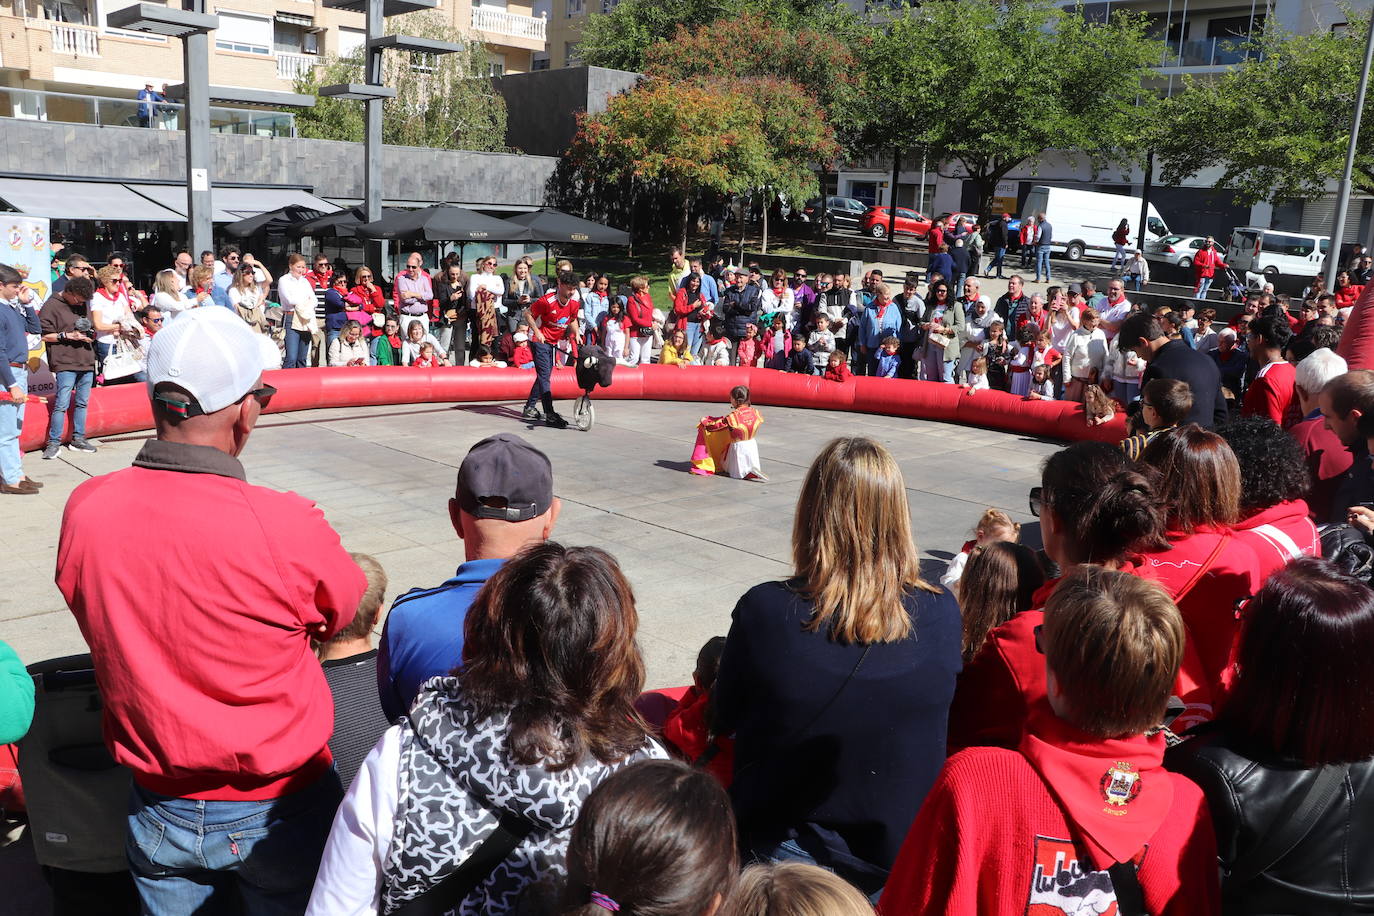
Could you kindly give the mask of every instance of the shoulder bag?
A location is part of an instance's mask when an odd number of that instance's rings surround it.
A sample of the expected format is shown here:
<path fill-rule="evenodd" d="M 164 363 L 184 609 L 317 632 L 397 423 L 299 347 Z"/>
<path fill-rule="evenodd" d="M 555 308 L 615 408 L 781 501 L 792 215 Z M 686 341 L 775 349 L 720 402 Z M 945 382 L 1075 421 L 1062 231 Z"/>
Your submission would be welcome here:
<path fill-rule="evenodd" d="M 486 880 L 490 875 L 520 844 L 535 826 L 528 819 L 503 810 L 496 829 L 456 870 L 418 896 L 392 911 L 386 916 L 442 916 L 458 908 L 462 901 Z"/>

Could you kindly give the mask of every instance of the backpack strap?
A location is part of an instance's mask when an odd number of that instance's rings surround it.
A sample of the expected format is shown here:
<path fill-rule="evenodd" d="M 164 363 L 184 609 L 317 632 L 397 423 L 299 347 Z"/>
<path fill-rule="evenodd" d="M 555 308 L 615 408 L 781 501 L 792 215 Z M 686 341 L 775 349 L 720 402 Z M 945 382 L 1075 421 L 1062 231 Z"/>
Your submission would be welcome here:
<path fill-rule="evenodd" d="M 525 818 L 507 811 L 502 811 L 496 830 L 475 849 L 459 867 L 420 895 L 387 914 L 387 916 L 441 916 L 458 908 L 462 901 L 485 881 L 491 874 L 520 844 L 533 829 L 534 824 Z"/>
<path fill-rule="evenodd" d="M 1213 550 L 1199 567 L 1193 575 L 1173 597 L 1174 604 L 1178 604 L 1200 581 L 1205 574 L 1210 570 L 1225 547 L 1230 542 L 1232 535 L 1229 530 L 1222 534 Z"/>
<path fill-rule="evenodd" d="M 1115 863 L 1106 870 L 1111 878 L 1119 916 L 1151 916 L 1145 908 L 1143 892 L 1139 882 L 1137 866 L 1133 860 L 1125 863 Z"/>
<path fill-rule="evenodd" d="M 1264 837 L 1258 845 L 1238 858 L 1225 877 L 1224 884 L 1232 887 L 1241 885 L 1255 878 L 1281 861 L 1311 832 L 1320 816 L 1328 807 L 1348 775 L 1348 765 L 1328 765 L 1321 768 L 1302 795 L 1294 794 L 1273 821 L 1274 826 Z"/>

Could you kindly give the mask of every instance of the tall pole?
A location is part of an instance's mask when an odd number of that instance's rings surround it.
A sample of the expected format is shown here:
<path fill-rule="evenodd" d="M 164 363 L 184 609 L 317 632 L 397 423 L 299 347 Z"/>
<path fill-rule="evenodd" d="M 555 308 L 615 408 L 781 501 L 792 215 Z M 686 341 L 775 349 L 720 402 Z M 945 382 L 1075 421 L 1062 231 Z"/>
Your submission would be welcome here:
<path fill-rule="evenodd" d="M 368 222 L 379 220 L 382 215 L 382 144 L 383 98 L 373 98 L 365 100 L 365 164 L 363 204 Z M 384 19 L 383 0 L 367 0 L 366 15 L 366 62 L 365 83 L 374 86 L 383 86 L 383 50 L 372 43 L 384 35 Z M 384 269 L 385 242 L 370 240 L 366 246 L 366 257 L 378 269 Z"/>
<path fill-rule="evenodd" d="M 930 214 L 925 214 L 924 200 L 924 196 L 926 185 L 926 178 L 928 147 L 922 146 L 922 160 L 919 191 L 915 209 L 923 214 L 928 216 Z"/>
<path fill-rule="evenodd" d="M 897 190 L 901 159 L 899 146 L 893 148 L 893 162 L 889 202 L 889 215 L 887 231 L 887 240 L 889 244 L 893 244 L 895 239 L 895 226 L 897 203 Z"/>
<path fill-rule="evenodd" d="M 1352 121 L 1351 134 L 1346 156 L 1342 178 L 1338 190 L 1336 213 L 1324 271 L 1327 289 L 1334 289 L 1335 277 L 1340 265 L 1344 228 L 1352 185 L 1352 175 L 1363 111 L 1371 68 L 1374 63 L 1374 19 L 1370 19 L 1365 52 Z"/>
<path fill-rule="evenodd" d="M 1141 206 L 1137 236 L 1137 246 L 1142 252 L 1145 246 L 1150 196 L 1152 188 L 1155 152 L 1152 148 L 1147 151 L 1147 156 L 1141 200 Z"/>
<path fill-rule="evenodd" d="M 185 93 L 184 97 L 187 195 L 188 240 L 192 255 L 198 261 L 200 252 L 213 249 L 209 96 L 209 35 L 205 32 L 196 32 L 183 37 L 183 58 Z M 183 0 L 183 9 L 199 13 L 205 13 L 205 0 Z"/>

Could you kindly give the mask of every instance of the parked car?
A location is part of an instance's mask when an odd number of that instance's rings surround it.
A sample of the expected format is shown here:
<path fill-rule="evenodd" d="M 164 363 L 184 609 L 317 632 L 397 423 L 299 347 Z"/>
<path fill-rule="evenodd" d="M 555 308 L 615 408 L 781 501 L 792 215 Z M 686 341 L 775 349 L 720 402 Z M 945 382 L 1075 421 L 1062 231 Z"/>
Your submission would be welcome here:
<path fill-rule="evenodd" d="M 1110 258 L 1116 252 L 1112 236 L 1121 219 L 1128 219 L 1134 236 L 1143 202 L 1139 197 L 1048 186 L 1033 186 L 1022 208 L 1023 219 L 1044 212 L 1053 228 L 1052 252 L 1061 253 L 1070 261 L 1079 261 L 1088 253 Z M 1146 226 L 1148 236 L 1167 236 L 1170 230 L 1152 204 L 1148 206 Z"/>
<path fill-rule="evenodd" d="M 1158 239 L 1147 241 L 1143 253 L 1147 261 L 1169 264 L 1185 268 L 1190 268 L 1197 253 L 1203 246 L 1206 237 L 1190 235 L 1171 234 Z"/>
<path fill-rule="evenodd" d="M 808 222 L 821 222 L 824 230 L 839 229 L 859 229 L 861 220 L 868 207 L 861 201 L 851 197 L 826 197 L 824 210 L 822 210 L 821 199 L 817 198 L 808 201 L 801 211 L 802 220 Z"/>
<path fill-rule="evenodd" d="M 902 235 L 907 235 L 922 238 L 927 235 L 933 222 L 918 212 L 907 208 L 896 207 L 894 233 Z M 888 232 L 889 218 L 889 207 L 868 207 L 860 222 L 860 231 L 874 238 L 884 238 Z"/>
<path fill-rule="evenodd" d="M 1226 253 L 1226 261 L 1233 270 L 1244 273 L 1246 281 L 1250 280 L 1249 274 L 1262 275 L 1267 282 L 1275 282 L 1280 276 L 1309 277 L 1321 272 L 1330 241 L 1328 236 L 1296 232 L 1281 231 L 1260 227 L 1243 227 L 1233 231 Z"/>

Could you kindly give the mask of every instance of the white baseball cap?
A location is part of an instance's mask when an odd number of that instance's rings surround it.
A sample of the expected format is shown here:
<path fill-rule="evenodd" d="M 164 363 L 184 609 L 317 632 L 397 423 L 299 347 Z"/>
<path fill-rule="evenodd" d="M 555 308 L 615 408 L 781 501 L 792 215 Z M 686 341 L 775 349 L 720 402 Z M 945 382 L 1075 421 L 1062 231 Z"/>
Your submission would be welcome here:
<path fill-rule="evenodd" d="M 207 306 L 186 311 L 154 336 L 147 359 L 148 391 L 151 399 L 155 385 L 164 382 L 174 384 L 192 395 L 204 413 L 213 413 L 239 401 L 255 387 L 264 369 L 263 351 L 257 334 L 236 314 L 220 306 Z"/>

